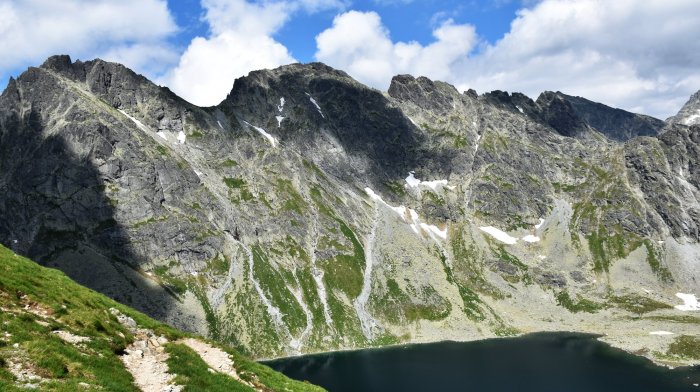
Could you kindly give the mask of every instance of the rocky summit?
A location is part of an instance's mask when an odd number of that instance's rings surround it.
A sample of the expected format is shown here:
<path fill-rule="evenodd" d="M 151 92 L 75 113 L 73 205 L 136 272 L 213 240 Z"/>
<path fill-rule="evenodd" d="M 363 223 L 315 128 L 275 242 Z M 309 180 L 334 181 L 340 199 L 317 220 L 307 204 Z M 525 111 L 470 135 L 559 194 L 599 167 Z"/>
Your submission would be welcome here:
<path fill-rule="evenodd" d="M 254 72 L 237 80 L 227 98 L 215 107 L 196 107 L 121 65 L 98 60 L 83 62 L 58 55 L 12 79 L 0 98 L 0 242 L 16 252 L 63 271 L 76 281 L 170 324 L 234 346 L 257 358 L 401 343 L 476 339 L 541 331 L 577 331 L 601 334 L 606 342 L 672 366 L 700 362 L 700 308 L 694 294 L 700 294 L 700 126 L 694 119 L 698 95 L 676 116 L 664 122 L 558 92 L 544 92 L 535 101 L 522 94 L 497 91 L 479 95 L 472 90 L 462 93 L 447 83 L 405 75 L 395 76 L 387 94 L 364 86 L 344 73 L 319 63 L 291 65 Z"/>

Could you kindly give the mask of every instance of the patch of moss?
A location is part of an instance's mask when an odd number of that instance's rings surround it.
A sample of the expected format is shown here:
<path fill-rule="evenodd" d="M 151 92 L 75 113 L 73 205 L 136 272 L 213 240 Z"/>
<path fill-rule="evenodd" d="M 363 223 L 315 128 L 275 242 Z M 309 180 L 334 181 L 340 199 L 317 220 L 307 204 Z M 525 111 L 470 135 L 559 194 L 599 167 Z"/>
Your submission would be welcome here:
<path fill-rule="evenodd" d="M 669 355 L 686 359 L 696 360 L 700 360 L 700 337 L 686 335 L 682 335 L 675 338 L 673 342 L 669 346 L 667 353 Z"/>
<path fill-rule="evenodd" d="M 183 344 L 178 344 L 170 343 L 165 346 L 166 351 L 169 355 L 167 362 L 169 371 L 176 374 L 174 382 L 179 385 L 185 386 L 185 390 L 195 392 L 199 391 L 204 392 L 214 392 L 218 391 L 223 392 L 254 392 L 254 389 L 242 383 L 227 375 L 215 371 L 211 371 L 209 367 L 195 351 Z"/>
<path fill-rule="evenodd" d="M 648 298 L 633 294 L 620 296 L 613 296 L 608 299 L 610 304 L 633 313 L 642 314 L 662 309 L 669 309 L 673 306 Z"/>
<path fill-rule="evenodd" d="M 326 177 L 322 170 L 312 162 L 311 162 L 307 160 L 303 160 L 302 163 L 306 168 L 313 171 L 318 177 L 322 179 L 326 179 Z"/>
<path fill-rule="evenodd" d="M 300 305 L 295 298 L 287 288 L 288 285 L 293 284 L 293 277 L 285 275 L 274 268 L 266 253 L 262 249 L 259 245 L 254 245 L 252 249 L 254 264 L 253 273 L 273 305 L 277 307 L 282 314 L 282 319 L 289 328 L 290 332 L 294 334 L 300 333 L 306 326 L 306 317 Z"/>
<path fill-rule="evenodd" d="M 664 282 L 669 282 L 674 281 L 670 272 L 666 267 L 661 264 L 661 256 L 660 252 L 658 252 L 649 239 L 645 239 L 643 243 L 647 251 L 647 261 L 651 268 L 654 273 Z"/>
<path fill-rule="evenodd" d="M 345 239 L 352 247 L 351 254 L 342 253 L 330 259 L 319 261 L 319 265 L 325 270 L 324 279 L 327 286 L 343 291 L 350 298 L 356 298 L 361 292 L 363 281 L 363 273 L 365 265 L 364 249 L 362 245 L 357 239 L 353 231 L 349 228 L 345 222 L 337 218 L 336 221 Z"/>
<path fill-rule="evenodd" d="M 402 182 L 398 181 L 387 181 L 383 184 L 387 187 L 387 189 L 396 195 L 400 197 L 403 197 L 407 195 L 407 192 L 405 187 L 404 187 Z"/>
<path fill-rule="evenodd" d="M 225 177 L 221 180 L 231 189 L 238 189 L 244 187 L 246 184 L 245 180 L 238 178 Z"/>
<path fill-rule="evenodd" d="M 227 274 L 230 268 L 230 262 L 224 256 L 220 255 L 214 259 L 210 260 L 207 264 L 210 271 L 217 275 L 223 275 Z"/>
<path fill-rule="evenodd" d="M 319 212 L 327 216 L 335 219 L 336 216 L 334 212 L 325 202 L 320 189 L 314 186 L 310 191 L 311 197 L 316 205 Z"/>
<path fill-rule="evenodd" d="M 307 207 L 307 203 L 301 195 L 294 186 L 290 180 L 282 179 L 277 179 L 275 186 L 280 194 L 284 194 L 288 196 L 287 197 L 283 204 L 283 209 L 286 211 L 291 211 L 295 212 L 299 214 L 303 214 Z"/>
<path fill-rule="evenodd" d="M 428 200 L 433 204 L 439 206 L 444 206 L 446 203 L 443 197 L 440 196 L 433 192 L 429 191 L 425 191 L 422 193 L 423 197 L 427 197 Z"/>
<path fill-rule="evenodd" d="M 145 220 L 141 221 L 138 222 L 132 225 L 132 229 L 137 229 L 145 226 L 148 225 L 167 220 L 169 218 L 166 216 L 161 216 L 159 217 L 151 217 Z"/>
<path fill-rule="evenodd" d="M 418 290 L 412 290 L 412 296 L 401 290 L 397 282 L 393 279 L 389 278 L 386 282 L 387 286 L 387 292 L 382 296 L 378 298 L 373 297 L 371 303 L 373 308 L 386 319 L 392 323 L 397 324 L 404 321 L 413 322 L 420 320 L 428 320 L 435 321 L 444 319 L 450 314 L 452 307 L 450 303 L 439 295 L 433 287 L 429 286 L 423 286 Z"/>
<path fill-rule="evenodd" d="M 581 297 L 581 295 L 577 296 L 577 301 L 574 301 L 566 291 L 562 291 L 555 296 L 558 305 L 563 307 L 573 313 L 585 312 L 588 313 L 595 313 L 604 308 L 604 305 Z"/>
<path fill-rule="evenodd" d="M 463 148 L 468 146 L 467 138 L 463 135 L 457 135 L 454 137 L 453 146 L 456 148 Z"/>
<path fill-rule="evenodd" d="M 515 256 L 506 251 L 503 245 L 499 245 L 494 251 L 498 258 L 503 261 L 513 265 L 524 271 L 528 271 L 528 266 L 523 263 Z"/>
<path fill-rule="evenodd" d="M 230 159 L 226 159 L 220 163 L 220 166 L 225 167 L 233 167 L 238 166 L 238 163 L 234 160 Z"/>

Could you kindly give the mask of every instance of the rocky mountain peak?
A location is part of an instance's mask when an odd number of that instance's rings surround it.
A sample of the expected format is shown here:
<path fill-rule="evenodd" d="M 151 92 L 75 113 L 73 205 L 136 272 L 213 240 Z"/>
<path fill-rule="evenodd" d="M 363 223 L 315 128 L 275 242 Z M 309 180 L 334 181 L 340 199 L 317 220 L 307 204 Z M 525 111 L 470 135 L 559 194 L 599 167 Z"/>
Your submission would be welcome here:
<path fill-rule="evenodd" d="M 549 125 L 562 135 L 572 137 L 580 136 L 586 134 L 590 129 L 585 122 L 574 109 L 569 100 L 565 99 L 565 96 L 560 92 L 545 91 L 537 98 L 536 102 L 540 109 L 541 118 Z"/>
<path fill-rule="evenodd" d="M 400 101 L 411 102 L 423 109 L 436 110 L 443 113 L 453 110 L 455 101 L 459 100 L 460 95 L 457 89 L 452 85 L 442 82 L 433 81 L 425 77 L 420 77 L 416 78 L 410 75 L 398 75 L 393 77 L 388 92 L 389 96 Z"/>
<path fill-rule="evenodd" d="M 690 98 L 684 105 L 676 115 L 671 117 L 666 120 L 666 122 L 671 123 L 679 123 L 685 125 L 695 125 L 700 124 L 700 91 L 698 91 L 690 97 Z"/>
<path fill-rule="evenodd" d="M 64 71 L 71 69 L 73 64 L 70 55 L 55 55 L 48 58 L 40 67 L 46 69 L 54 70 L 59 72 Z"/>
<path fill-rule="evenodd" d="M 509 93 L 505 91 L 495 90 L 494 91 L 481 95 L 482 100 L 500 108 L 514 112 L 519 112 L 527 115 L 536 120 L 540 120 L 539 109 L 537 104 L 529 97 L 519 92 Z"/>
<path fill-rule="evenodd" d="M 593 129 L 601 133 L 611 140 L 621 142 L 626 141 L 638 136 L 654 136 L 659 134 L 666 124 L 661 120 L 645 115 L 633 113 L 588 100 L 581 97 L 571 96 L 558 91 L 552 92 L 543 92 L 537 100 L 541 110 L 542 119 L 564 136 L 585 136 Z"/>

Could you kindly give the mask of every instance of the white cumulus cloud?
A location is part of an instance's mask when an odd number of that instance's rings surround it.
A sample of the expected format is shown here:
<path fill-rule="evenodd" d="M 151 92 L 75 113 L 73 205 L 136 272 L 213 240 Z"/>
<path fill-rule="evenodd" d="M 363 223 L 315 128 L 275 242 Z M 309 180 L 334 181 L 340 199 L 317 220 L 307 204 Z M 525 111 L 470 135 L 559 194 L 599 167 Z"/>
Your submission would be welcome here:
<path fill-rule="evenodd" d="M 390 38 L 389 31 L 383 26 L 379 15 L 374 12 L 365 12 L 351 11 L 338 15 L 333 22 L 333 26 L 319 34 L 316 38 L 317 46 L 316 59 L 335 67 L 343 69 L 362 82 L 381 89 L 386 89 L 392 76 L 401 73 L 408 73 L 426 76 L 437 79 L 447 80 L 451 79 L 451 69 L 472 50 L 477 42 L 477 37 L 473 26 L 455 24 L 450 20 L 443 23 L 433 32 L 435 41 L 425 47 L 416 42 L 403 42 L 393 43 Z"/>
<path fill-rule="evenodd" d="M 163 41 L 176 31 L 177 27 L 169 11 L 165 0 L 123 0 L 119 1 L 99 0 L 2 0 L 0 4 L 0 69 L 12 69 L 28 63 L 36 64 L 53 54 L 66 53 L 78 58 L 89 59 L 102 55 L 114 60 L 131 60 L 134 68 L 145 72 L 152 69 L 154 61 L 163 63 L 174 58 L 174 53 Z"/>
<path fill-rule="evenodd" d="M 252 70 L 271 68 L 296 61 L 285 46 L 272 37 L 289 19 L 296 11 L 314 12 L 325 9 L 341 9 L 347 4 L 343 0 L 298 0 L 253 2 L 245 0 L 202 0 L 202 6 L 205 10 L 205 19 L 210 27 L 210 35 L 206 37 L 198 37 L 194 38 L 179 60 L 179 64 L 160 80 L 184 98 L 197 105 L 206 106 L 216 105 L 224 99 L 231 88 L 235 79 L 248 74 Z"/>
<path fill-rule="evenodd" d="M 414 42 L 393 42 L 388 31 L 376 13 L 353 11 L 337 16 L 332 26 L 318 35 L 316 58 L 346 71 L 359 80 L 385 90 L 392 75 L 405 72 L 451 82 L 461 89 L 474 88 L 481 92 L 497 89 L 523 92 L 534 98 L 543 90 L 558 90 L 626 109 L 646 113 L 663 118 L 674 113 L 690 95 L 700 88 L 700 3 L 695 0 L 614 0 L 543 0 L 538 2 L 523 2 L 531 7 L 521 9 L 512 23 L 510 30 L 501 40 L 491 44 L 480 41 L 472 26 L 445 22 L 434 30 L 434 42 L 424 45 Z"/>

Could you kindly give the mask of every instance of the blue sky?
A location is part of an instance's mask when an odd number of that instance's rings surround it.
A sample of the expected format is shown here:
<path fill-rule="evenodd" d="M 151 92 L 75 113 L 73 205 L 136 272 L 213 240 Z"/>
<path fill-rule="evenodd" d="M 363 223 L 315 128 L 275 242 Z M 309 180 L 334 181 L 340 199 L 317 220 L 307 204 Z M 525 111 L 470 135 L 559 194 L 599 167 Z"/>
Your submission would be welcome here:
<path fill-rule="evenodd" d="M 101 58 L 122 63 L 198 105 L 214 105 L 224 98 L 235 79 L 255 69 L 270 68 L 293 62 L 321 61 L 343 70 L 369 86 L 385 91 L 394 74 L 407 73 L 449 82 L 462 91 L 472 87 L 480 93 L 497 89 L 522 92 L 535 99 L 543 90 L 558 90 L 618 107 L 663 118 L 673 114 L 700 86 L 700 1 L 692 0 L 379 0 L 65 0 L 0 0 L 0 89 L 6 85 L 8 78 L 39 64 L 51 54 L 66 53 L 77 59 Z"/>
<path fill-rule="evenodd" d="M 370 1 L 353 1 L 346 9 L 362 11 L 376 11 L 381 14 L 384 24 L 391 32 L 391 37 L 399 41 L 417 41 L 422 44 L 428 44 L 432 39 L 432 30 L 439 21 L 450 18 L 459 23 L 469 23 L 475 25 L 480 36 L 488 42 L 495 42 L 508 32 L 510 25 L 522 3 L 518 0 L 457 1 L 453 0 L 424 0 L 404 1 L 400 0 Z M 313 62 L 316 47 L 314 39 L 316 35 L 331 24 L 338 10 L 333 9 L 309 14 L 300 15 L 284 26 L 274 37 L 288 48 L 293 56 L 302 62 Z M 194 36 L 206 36 L 209 25 L 201 18 L 204 12 L 199 0 L 169 0 L 168 5 L 181 31 L 173 37 L 173 42 L 182 48 L 186 47 Z"/>

